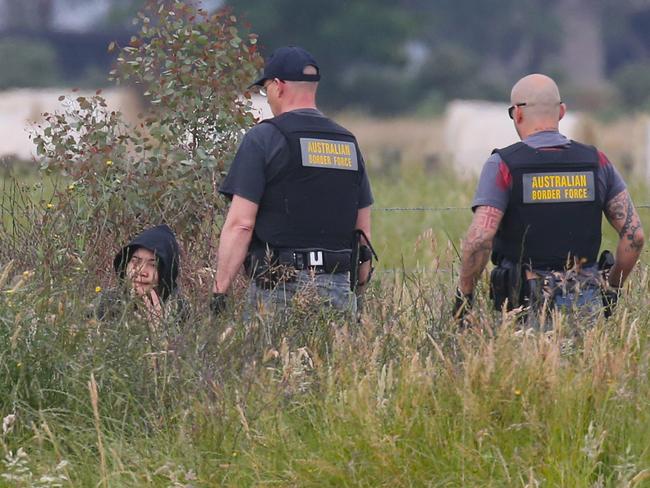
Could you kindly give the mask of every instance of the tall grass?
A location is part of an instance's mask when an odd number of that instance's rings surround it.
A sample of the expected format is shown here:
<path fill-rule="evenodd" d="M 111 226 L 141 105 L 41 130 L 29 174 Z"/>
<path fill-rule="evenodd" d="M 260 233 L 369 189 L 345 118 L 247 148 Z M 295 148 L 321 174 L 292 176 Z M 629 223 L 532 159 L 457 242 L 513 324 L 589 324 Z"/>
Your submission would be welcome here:
<path fill-rule="evenodd" d="M 208 286 L 202 259 L 185 259 L 183 268 L 185 291 L 192 304 L 191 318 L 181 330 L 172 325 L 155 330 L 128 312 L 115 322 L 97 322 L 87 308 L 107 278 L 107 259 L 121 244 L 104 235 L 96 242 L 85 236 L 83 224 L 71 223 L 73 234 L 49 239 L 47 208 L 27 206 L 33 218 L 12 247 L 2 249 L 0 267 L 0 417 L 6 419 L 0 439 L 0 486 L 543 486 L 647 486 L 650 482 L 650 359 L 648 305 L 650 282 L 646 263 L 635 272 L 614 317 L 588 328 L 577 316 L 555 315 L 553 332 L 544 335 L 524 330 L 514 317 L 494 313 L 487 302 L 485 282 L 480 283 L 475 328 L 459 334 L 449 318 L 455 251 L 471 215 L 468 211 L 407 213 L 375 212 L 374 239 L 382 258 L 361 325 L 308 306 L 299 306 L 287 323 L 270 322 L 264 316 L 244 325 L 237 307 L 217 322 L 209 319 L 205 294 Z M 443 172 L 428 173 L 412 168 L 401 172 L 397 169 L 375 181 L 376 206 L 469 206 L 473 186 Z M 20 219 L 21 204 L 8 208 Z"/>

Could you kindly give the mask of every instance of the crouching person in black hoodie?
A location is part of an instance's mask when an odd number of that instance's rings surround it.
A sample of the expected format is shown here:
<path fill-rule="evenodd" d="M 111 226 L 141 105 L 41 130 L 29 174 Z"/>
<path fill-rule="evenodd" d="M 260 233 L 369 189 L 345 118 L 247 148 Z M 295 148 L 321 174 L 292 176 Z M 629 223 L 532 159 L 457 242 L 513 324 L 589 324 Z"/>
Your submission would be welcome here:
<path fill-rule="evenodd" d="M 119 251 L 114 259 L 114 267 L 120 286 L 116 289 L 103 292 L 95 303 L 95 315 L 100 320 L 118 320 L 132 304 L 135 313 L 148 321 L 149 325 L 156 329 L 163 323 L 173 323 L 179 326 L 185 321 L 189 310 L 185 301 L 178 293 L 177 279 L 180 266 L 180 256 L 178 243 L 172 230 L 165 224 L 144 230 L 126 246 Z"/>

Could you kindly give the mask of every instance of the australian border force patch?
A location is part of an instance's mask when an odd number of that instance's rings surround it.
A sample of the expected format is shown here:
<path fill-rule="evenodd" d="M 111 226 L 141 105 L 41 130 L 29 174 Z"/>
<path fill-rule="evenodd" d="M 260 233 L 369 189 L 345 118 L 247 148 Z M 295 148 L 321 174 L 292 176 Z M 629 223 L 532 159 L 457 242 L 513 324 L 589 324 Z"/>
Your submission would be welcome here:
<path fill-rule="evenodd" d="M 523 203 L 553 203 L 576 202 L 595 201 L 595 180 L 593 171 L 582 171 L 578 172 L 538 173 L 523 174 Z"/>
<path fill-rule="evenodd" d="M 358 163 L 356 147 L 353 142 L 308 138 L 300 138 L 302 161 L 302 166 L 358 171 Z"/>

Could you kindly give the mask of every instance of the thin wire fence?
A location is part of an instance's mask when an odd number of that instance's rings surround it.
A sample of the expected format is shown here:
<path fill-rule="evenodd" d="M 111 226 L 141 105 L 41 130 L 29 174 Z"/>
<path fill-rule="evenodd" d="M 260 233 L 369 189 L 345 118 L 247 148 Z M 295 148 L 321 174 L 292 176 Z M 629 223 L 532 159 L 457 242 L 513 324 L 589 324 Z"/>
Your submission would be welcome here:
<path fill-rule="evenodd" d="M 471 210 L 471 207 L 463 206 L 442 206 L 438 207 L 385 207 L 373 208 L 373 211 L 392 212 L 435 212 L 458 211 Z M 411 269 L 401 268 L 388 268 L 375 270 L 375 274 L 389 274 L 404 273 L 408 274 L 420 272 L 436 272 L 451 273 L 454 271 L 449 268 L 429 268 L 424 267 Z M 634 205 L 636 209 L 650 209 L 650 203 Z M 645 249 L 641 252 L 645 254 L 650 253 L 650 249 Z"/>
<path fill-rule="evenodd" d="M 385 207 L 373 208 L 373 211 L 396 212 L 406 212 L 410 211 L 423 212 L 435 212 L 452 211 L 471 210 L 471 207 L 465 206 L 461 207 L 455 206 L 446 206 L 444 207 Z M 640 209 L 650 209 L 650 204 L 647 203 L 643 204 L 635 205 L 635 208 Z"/>

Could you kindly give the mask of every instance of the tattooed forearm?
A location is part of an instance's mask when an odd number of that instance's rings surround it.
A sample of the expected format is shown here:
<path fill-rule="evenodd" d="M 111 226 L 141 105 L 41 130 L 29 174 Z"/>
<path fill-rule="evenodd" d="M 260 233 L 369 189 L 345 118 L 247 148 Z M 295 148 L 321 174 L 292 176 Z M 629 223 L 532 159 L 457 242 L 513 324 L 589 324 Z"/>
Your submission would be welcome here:
<path fill-rule="evenodd" d="M 639 232 L 641 229 L 641 222 L 630 197 L 628 193 L 625 221 L 623 227 L 619 233 L 619 236 L 626 239 L 631 249 L 639 252 L 643 246 L 643 239 L 639 237 Z"/>
<path fill-rule="evenodd" d="M 619 234 L 619 241 L 617 246 L 615 263 L 609 274 L 609 284 L 617 287 L 621 286 L 633 268 L 640 255 L 644 242 L 644 235 L 641 223 L 637 212 L 630 197 L 626 190 L 619 194 L 607 203 L 605 211 L 606 216 L 610 223 Z"/>
<path fill-rule="evenodd" d="M 642 227 L 640 220 L 629 194 L 627 191 L 623 191 L 611 200 L 606 207 L 606 215 L 609 221 L 619 234 L 619 238 L 627 244 L 631 251 L 641 251 L 644 241 Z"/>
<path fill-rule="evenodd" d="M 464 240 L 462 246 L 462 259 L 460 275 L 460 284 L 461 290 L 465 293 L 471 292 L 476 281 L 485 267 L 489 258 L 493 243 L 493 240 L 500 223 L 503 216 L 503 212 L 493 207 L 485 206 L 477 207 L 472 223 Z"/>

